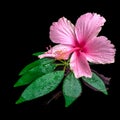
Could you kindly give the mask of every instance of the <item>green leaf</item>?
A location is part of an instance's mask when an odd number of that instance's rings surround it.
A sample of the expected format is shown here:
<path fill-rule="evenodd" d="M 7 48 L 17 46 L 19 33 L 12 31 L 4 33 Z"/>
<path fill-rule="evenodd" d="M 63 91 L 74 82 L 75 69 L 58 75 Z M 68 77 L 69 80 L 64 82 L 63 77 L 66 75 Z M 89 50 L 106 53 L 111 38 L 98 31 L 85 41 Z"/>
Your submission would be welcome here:
<path fill-rule="evenodd" d="M 34 56 L 38 56 L 44 53 L 45 52 L 38 52 L 31 54 Z"/>
<path fill-rule="evenodd" d="M 94 88 L 99 91 L 100 91 L 105 94 L 108 95 L 108 93 L 105 85 L 101 78 L 96 75 L 96 74 L 92 72 L 92 77 L 90 78 L 82 77 L 82 78 L 86 83 Z"/>
<path fill-rule="evenodd" d="M 65 107 L 67 107 L 71 105 L 80 95 L 82 93 L 82 89 L 81 85 L 79 81 L 79 79 L 76 79 L 73 73 L 69 73 L 65 79 L 64 78 L 63 87 L 63 93 L 65 100 Z"/>
<path fill-rule="evenodd" d="M 32 62 L 24 67 L 20 72 L 19 75 L 22 75 L 26 73 L 26 72 L 34 67 L 42 64 L 43 66 L 45 64 L 54 62 L 56 60 L 49 58 L 42 58 L 44 59 L 39 59 L 33 62 Z"/>
<path fill-rule="evenodd" d="M 17 87 L 29 84 L 36 79 L 41 76 L 47 73 L 49 73 L 53 71 L 56 67 L 56 64 L 52 63 L 47 63 L 49 64 L 41 64 L 37 66 L 34 67 L 27 72 L 21 76 L 15 84 L 14 87 Z"/>
<path fill-rule="evenodd" d="M 62 80 L 64 76 L 64 71 L 55 71 L 44 75 L 41 77 L 40 77 L 34 81 L 25 89 L 21 95 L 21 97 L 16 101 L 16 105 L 17 104 L 27 101 L 32 100 L 39 97 L 43 96 L 49 93 L 55 89 L 56 89 L 58 85 L 59 85 Z"/>

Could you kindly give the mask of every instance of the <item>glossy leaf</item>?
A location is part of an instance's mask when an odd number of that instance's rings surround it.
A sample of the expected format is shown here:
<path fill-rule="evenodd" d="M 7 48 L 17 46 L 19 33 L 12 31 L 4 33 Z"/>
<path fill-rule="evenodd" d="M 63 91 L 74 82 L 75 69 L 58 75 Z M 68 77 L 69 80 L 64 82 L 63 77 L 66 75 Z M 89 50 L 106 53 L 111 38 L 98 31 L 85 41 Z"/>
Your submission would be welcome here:
<path fill-rule="evenodd" d="M 79 79 L 76 79 L 73 73 L 69 73 L 65 79 L 64 78 L 63 87 L 63 93 L 65 100 L 65 106 L 67 107 L 71 105 L 80 95 L 82 93 L 82 89 Z"/>
<path fill-rule="evenodd" d="M 45 52 L 38 52 L 31 54 L 34 56 L 38 56 L 44 53 Z"/>
<path fill-rule="evenodd" d="M 64 76 L 64 71 L 55 71 L 44 75 L 41 77 L 40 77 L 34 81 L 25 89 L 21 95 L 21 97 L 16 101 L 16 105 L 17 104 L 27 101 L 32 100 L 45 95 L 56 89 L 57 87 L 61 82 Z"/>
<path fill-rule="evenodd" d="M 32 62 L 24 67 L 20 72 L 19 75 L 22 75 L 34 67 L 42 64 L 42 65 L 50 63 L 56 61 L 54 59 L 46 58 L 42 58 L 44 59 L 39 59 L 33 62 Z"/>
<path fill-rule="evenodd" d="M 107 91 L 106 87 L 104 83 L 101 78 L 94 73 L 92 71 L 92 77 L 91 78 L 87 78 L 83 77 L 82 78 L 86 83 L 97 90 L 102 92 L 103 93 L 107 95 L 108 94 Z"/>
<path fill-rule="evenodd" d="M 92 69 L 92 73 L 93 72 L 102 79 L 105 84 L 108 85 L 109 85 L 111 78 L 109 77 L 104 76 L 104 75 L 99 73 L 96 71 Z"/>
<path fill-rule="evenodd" d="M 56 64 L 52 63 L 47 63 L 49 64 L 41 64 L 37 66 L 34 67 L 27 72 L 21 76 L 15 84 L 14 87 L 22 86 L 25 85 L 29 84 L 36 79 L 41 76 L 47 73 L 49 73 L 53 71 L 56 67 Z"/>

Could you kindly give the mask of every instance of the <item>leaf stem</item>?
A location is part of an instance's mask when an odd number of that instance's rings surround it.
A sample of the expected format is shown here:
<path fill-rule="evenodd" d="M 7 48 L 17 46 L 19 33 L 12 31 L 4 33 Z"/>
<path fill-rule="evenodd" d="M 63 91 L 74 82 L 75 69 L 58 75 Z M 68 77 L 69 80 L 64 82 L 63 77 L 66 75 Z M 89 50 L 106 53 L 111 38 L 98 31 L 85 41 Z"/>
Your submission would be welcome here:
<path fill-rule="evenodd" d="M 55 65 L 59 66 L 64 66 L 64 64 L 62 63 L 60 63 Z"/>

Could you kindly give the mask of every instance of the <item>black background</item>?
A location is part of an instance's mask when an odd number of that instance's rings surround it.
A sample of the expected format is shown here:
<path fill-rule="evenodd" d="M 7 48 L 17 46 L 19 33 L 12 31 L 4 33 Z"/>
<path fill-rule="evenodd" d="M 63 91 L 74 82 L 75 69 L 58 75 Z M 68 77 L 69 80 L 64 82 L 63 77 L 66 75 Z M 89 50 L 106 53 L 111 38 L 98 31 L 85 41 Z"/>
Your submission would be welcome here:
<path fill-rule="evenodd" d="M 0 87 L 1 95 L 1 100 L 0 104 L 1 114 L 5 114 L 4 117 L 9 115 L 11 118 L 16 116 L 19 117 L 26 115 L 29 117 L 31 115 L 36 116 L 38 114 L 39 118 L 43 115 L 45 116 L 52 115 L 53 118 L 57 118 L 61 117 L 63 113 L 71 115 L 71 114 L 76 113 L 80 118 L 84 118 L 89 117 L 89 119 L 97 118 L 112 117 L 115 119 L 117 117 L 119 109 L 119 77 L 120 57 L 120 53 L 119 22 L 119 4 L 115 1 L 104 0 L 104 1 L 100 0 L 99 2 L 85 0 L 83 1 L 55 1 L 53 2 L 43 1 L 36 3 L 30 2 L 24 3 L 26 2 L 16 3 L 5 3 L 2 11 L 3 15 L 2 20 L 3 20 L 2 24 L 3 26 L 2 30 L 3 36 L 2 43 L 4 43 L 2 47 L 1 56 L 2 64 L 3 68 L 1 68 L 3 78 L 2 76 Z M 117 50 L 115 58 L 115 63 L 106 65 L 98 65 L 94 67 L 94 69 L 108 77 L 111 77 L 111 79 L 108 92 L 110 92 L 108 96 L 98 92 L 96 92 L 84 86 L 82 95 L 68 108 L 64 108 L 64 99 L 62 95 L 58 100 L 53 100 L 50 104 L 46 104 L 47 102 L 58 89 L 52 93 L 41 98 L 28 102 L 22 104 L 16 105 L 15 102 L 19 97 L 21 93 L 24 89 L 24 87 L 14 88 L 13 86 L 19 77 L 18 74 L 21 69 L 26 65 L 31 62 L 37 59 L 36 57 L 32 56 L 32 53 L 46 50 L 46 46 L 53 45 L 49 38 L 49 28 L 53 21 L 57 21 L 60 17 L 64 16 L 68 19 L 74 24 L 79 16 L 87 12 L 95 12 L 102 15 L 106 18 L 106 22 L 101 31 L 100 34 L 108 37 L 115 46 Z M 56 116 L 57 112 L 59 114 Z"/>

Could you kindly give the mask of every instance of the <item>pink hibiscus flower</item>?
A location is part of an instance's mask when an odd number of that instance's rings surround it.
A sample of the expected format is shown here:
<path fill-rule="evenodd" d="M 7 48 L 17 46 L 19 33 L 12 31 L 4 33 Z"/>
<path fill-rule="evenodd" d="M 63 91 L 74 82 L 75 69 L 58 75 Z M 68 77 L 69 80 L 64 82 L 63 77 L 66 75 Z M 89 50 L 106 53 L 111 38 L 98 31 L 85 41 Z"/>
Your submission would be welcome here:
<path fill-rule="evenodd" d="M 98 36 L 98 34 L 101 30 L 101 28 L 104 24 L 106 20 L 105 19 L 105 18 L 96 13 L 87 13 L 85 14 L 80 16 L 77 21 L 75 25 L 75 26 L 68 20 L 64 17 L 63 17 L 58 20 L 58 22 L 53 22 L 53 23 L 50 28 L 50 38 L 52 42 L 57 43 L 59 44 L 57 45 L 56 45 L 49 50 L 43 54 L 38 56 L 40 58 L 49 57 L 53 57 L 58 60 L 66 60 L 70 58 L 70 68 L 73 72 L 76 78 L 79 78 L 83 76 L 88 77 L 92 77 L 92 73 L 89 64 L 89 62 L 100 64 L 114 63 L 115 51 L 116 51 L 113 44 L 111 44 L 110 40 L 106 39 L 108 38 L 104 36 Z"/>

